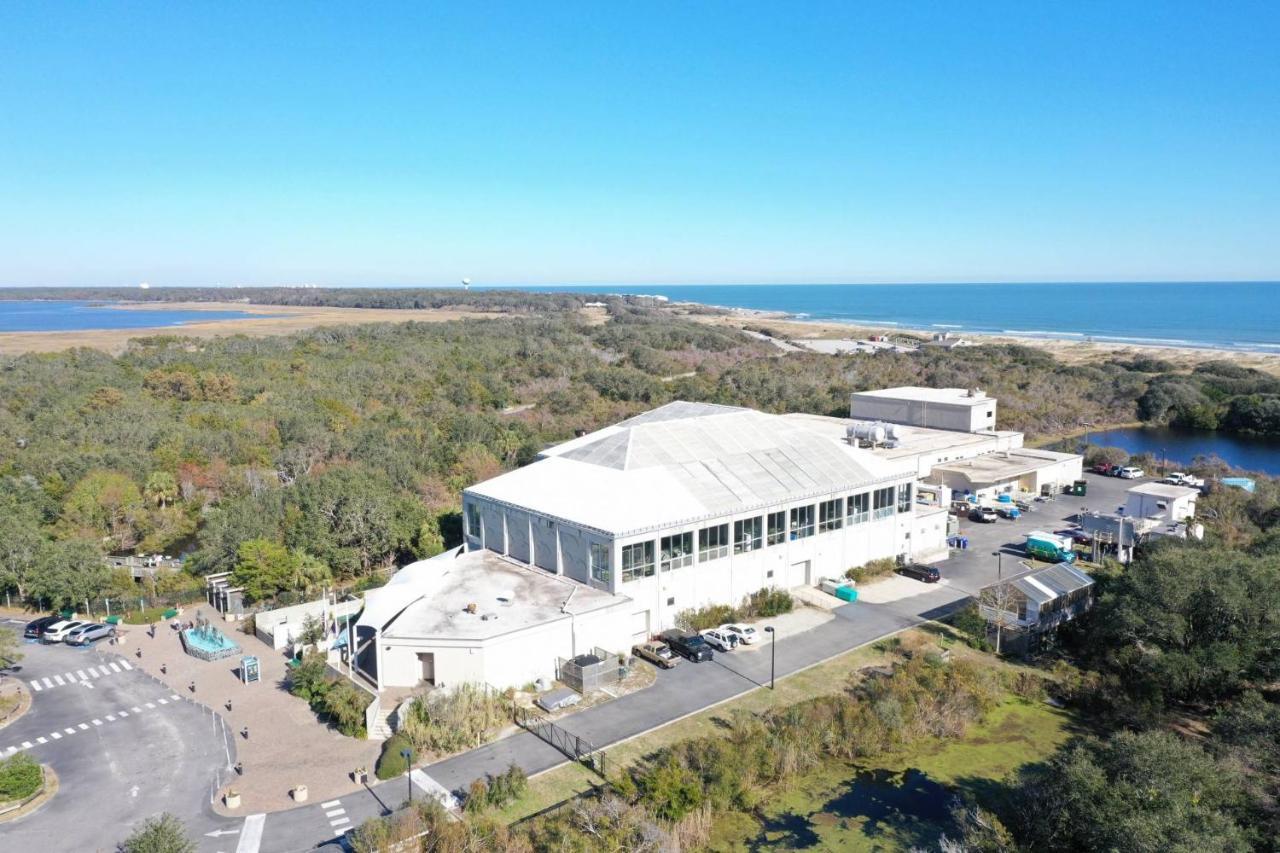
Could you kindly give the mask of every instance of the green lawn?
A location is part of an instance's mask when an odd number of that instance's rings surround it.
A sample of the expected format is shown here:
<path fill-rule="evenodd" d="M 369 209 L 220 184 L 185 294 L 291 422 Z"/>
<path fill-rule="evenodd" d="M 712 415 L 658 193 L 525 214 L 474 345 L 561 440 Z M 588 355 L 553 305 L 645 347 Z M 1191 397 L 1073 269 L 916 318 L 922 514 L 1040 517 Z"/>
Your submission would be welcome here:
<path fill-rule="evenodd" d="M 999 781 L 1016 768 L 1045 758 L 1074 732 L 1072 715 L 1044 704 L 1012 699 L 1000 706 L 961 740 L 936 740 L 898 757 L 858 765 L 832 761 L 796 782 L 757 815 L 734 813 L 718 818 L 711 849 L 719 851 L 814 848 L 857 851 L 906 850 L 914 845 L 935 846 L 939 835 L 947 830 L 947 808 L 954 791 L 967 791 L 985 805 L 997 805 L 1002 791 Z"/>

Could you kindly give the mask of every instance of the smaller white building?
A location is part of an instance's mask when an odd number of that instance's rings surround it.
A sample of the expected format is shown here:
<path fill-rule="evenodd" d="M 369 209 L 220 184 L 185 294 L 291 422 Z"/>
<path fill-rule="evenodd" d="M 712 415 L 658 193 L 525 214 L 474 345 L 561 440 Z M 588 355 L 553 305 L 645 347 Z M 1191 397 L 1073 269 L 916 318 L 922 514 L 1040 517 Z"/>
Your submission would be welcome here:
<path fill-rule="evenodd" d="M 891 423 L 963 432 L 976 432 L 994 430 L 996 421 L 996 400 L 977 389 L 904 386 L 893 388 L 853 393 L 851 400 L 851 417 L 856 420 L 883 421 Z"/>
<path fill-rule="evenodd" d="M 947 486 L 954 495 L 971 495 L 981 502 L 993 500 L 1003 494 L 1044 495 L 1058 494 L 1082 477 L 1083 461 L 1080 455 L 1037 449 L 1020 448 L 934 465 L 927 479 L 931 482 Z"/>
<path fill-rule="evenodd" d="M 1190 518 L 1194 518 L 1199 490 L 1190 487 L 1151 482 L 1132 487 L 1128 490 L 1125 510 L 1125 514 L 1131 517 L 1169 523 L 1183 522 Z"/>
<path fill-rule="evenodd" d="M 456 550 L 401 568 L 385 587 L 366 592 L 365 607 L 355 627 L 356 666 L 375 688 L 424 686 L 449 687 L 465 683 L 486 684 L 494 688 L 519 687 L 542 678 L 555 679 L 557 658 L 570 658 L 598 647 L 621 653 L 631 648 L 627 626 L 633 603 L 628 597 L 605 592 L 515 561 L 488 550 Z"/>

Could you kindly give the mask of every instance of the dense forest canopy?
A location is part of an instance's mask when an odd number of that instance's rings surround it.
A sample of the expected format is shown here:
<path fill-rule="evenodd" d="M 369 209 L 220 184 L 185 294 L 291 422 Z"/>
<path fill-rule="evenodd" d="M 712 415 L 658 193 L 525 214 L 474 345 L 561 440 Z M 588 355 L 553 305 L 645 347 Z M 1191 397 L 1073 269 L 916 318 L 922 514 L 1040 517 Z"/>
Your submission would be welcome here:
<path fill-rule="evenodd" d="M 538 312 L 486 319 L 323 328 L 285 338 L 230 337 L 200 341 L 169 335 L 138 338 L 117 358 L 90 349 L 0 358 L 0 537 L 0 586 L 45 599 L 79 596 L 106 581 L 95 571 L 72 581 L 65 575 L 89 553 L 190 553 L 195 572 L 230 571 L 242 565 L 245 542 L 275 543 L 286 553 L 255 551 L 260 595 L 312 585 L 322 576 L 348 581 L 439 550 L 457 538 L 458 493 L 466 486 L 527 462 L 544 446 L 677 398 L 843 416 L 852 390 L 903 384 L 979 386 L 1001 398 L 1001 425 L 1035 434 L 1071 430 L 1083 420 L 1110 424 L 1133 419 L 1135 401 L 1148 395 L 1154 379 L 1138 365 L 1067 366 L 1036 349 L 1014 346 L 839 356 L 788 354 L 730 328 L 702 324 L 656 307 L 612 300 L 607 323 L 582 315 L 576 297 L 522 293 Z"/>

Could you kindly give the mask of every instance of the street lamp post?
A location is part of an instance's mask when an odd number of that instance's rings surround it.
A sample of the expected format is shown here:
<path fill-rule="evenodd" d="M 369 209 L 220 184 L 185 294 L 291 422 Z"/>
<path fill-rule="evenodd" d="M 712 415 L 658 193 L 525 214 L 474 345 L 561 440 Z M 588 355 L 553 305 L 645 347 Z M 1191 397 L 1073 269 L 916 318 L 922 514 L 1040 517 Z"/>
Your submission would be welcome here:
<path fill-rule="evenodd" d="M 771 691 L 775 689 L 776 659 L 776 634 L 775 629 L 771 626 L 766 626 L 763 630 L 771 636 L 771 666 L 770 687 Z"/>
<path fill-rule="evenodd" d="M 408 800 L 411 805 L 412 802 L 412 792 L 413 784 L 411 775 L 412 751 L 408 748 L 403 748 L 400 753 L 406 762 L 406 777 L 408 785 Z"/>
<path fill-rule="evenodd" d="M 995 551 L 991 554 L 997 557 L 998 572 L 997 576 L 998 580 L 1002 580 L 1002 551 Z"/>
<path fill-rule="evenodd" d="M 1086 451 L 1089 443 L 1089 430 L 1094 425 L 1092 422 L 1084 421 L 1080 421 L 1080 425 L 1085 428 L 1084 439 L 1084 444 Z"/>

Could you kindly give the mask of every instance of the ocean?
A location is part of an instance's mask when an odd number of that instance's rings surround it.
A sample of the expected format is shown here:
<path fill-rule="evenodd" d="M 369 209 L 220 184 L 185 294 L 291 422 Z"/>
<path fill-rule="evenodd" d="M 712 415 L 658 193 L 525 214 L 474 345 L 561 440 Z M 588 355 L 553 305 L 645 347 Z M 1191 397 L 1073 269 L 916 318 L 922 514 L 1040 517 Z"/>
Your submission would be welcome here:
<path fill-rule="evenodd" d="M 158 307 L 164 303 L 153 303 L 156 307 L 145 310 L 122 310 L 100 302 L 33 300 L 0 300 L 0 332 L 24 332 L 128 329 L 173 326 L 193 322 L 267 316 L 234 310 L 177 310 Z"/>
<path fill-rule="evenodd" d="M 823 285 L 753 285 L 599 286 L 576 288 L 546 286 L 518 288 L 541 292 L 585 289 L 592 292 L 658 296 L 725 307 L 781 311 L 802 319 L 962 334 L 967 332 L 1108 342 L 1259 351 L 1280 351 L 1280 282 L 1258 283 L 1110 283 Z"/>

